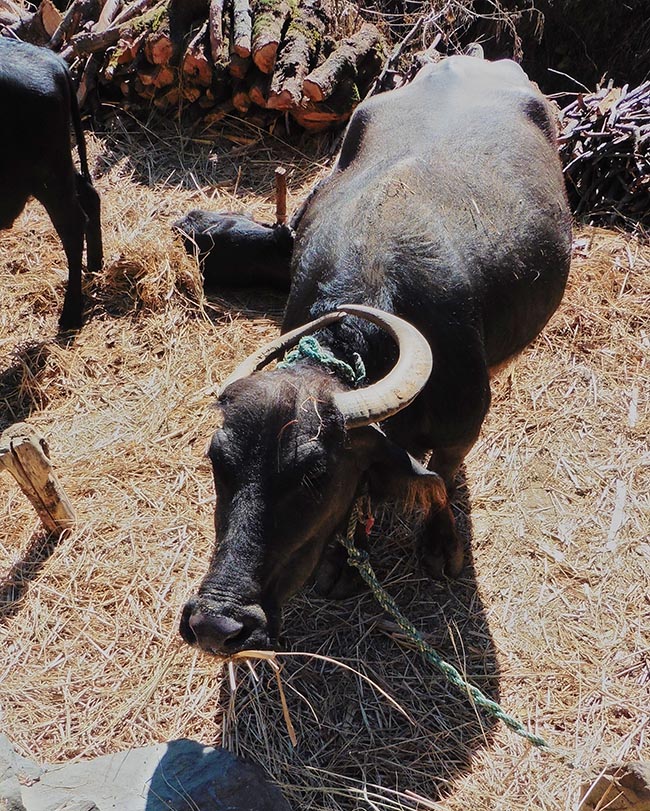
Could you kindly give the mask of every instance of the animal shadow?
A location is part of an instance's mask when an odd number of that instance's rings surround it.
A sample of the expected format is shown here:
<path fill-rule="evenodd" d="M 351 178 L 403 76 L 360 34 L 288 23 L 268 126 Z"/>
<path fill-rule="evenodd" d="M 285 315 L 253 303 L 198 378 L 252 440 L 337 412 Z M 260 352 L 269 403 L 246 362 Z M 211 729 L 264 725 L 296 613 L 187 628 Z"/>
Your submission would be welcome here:
<path fill-rule="evenodd" d="M 473 753 L 488 744 L 496 721 L 477 708 L 467 695 L 450 685 L 436 668 L 422 658 L 409 638 L 369 593 L 337 603 L 316 598 L 312 591 L 291 601 L 284 620 L 288 653 L 279 657 L 287 711 L 295 729 L 298 744 L 291 748 L 275 677 L 267 677 L 257 665 L 259 683 L 243 668 L 237 669 L 239 683 L 224 724 L 224 741 L 238 753 L 263 763 L 285 787 L 285 794 L 294 807 L 305 807 L 306 796 L 319 797 L 318 808 L 339 811 L 357 809 L 363 796 L 370 800 L 369 807 L 415 808 L 419 797 L 435 803 L 453 790 L 453 781 L 469 771 Z M 370 559 L 380 582 L 429 644 L 466 679 L 493 700 L 499 700 L 499 672 L 492 638 L 478 588 L 471 550 L 472 530 L 470 497 L 463 475 L 455 497 L 454 509 L 459 530 L 466 541 L 466 565 L 457 581 L 435 582 L 420 574 L 413 549 L 411 526 L 404 520 L 383 511 L 371 535 Z M 400 705 L 398 709 L 382 691 Z"/>
<path fill-rule="evenodd" d="M 61 536 L 49 533 L 44 530 L 34 534 L 28 547 L 21 559 L 17 561 L 0 581 L 0 622 L 6 622 L 18 613 L 31 582 L 35 579 L 46 562 L 56 549 Z"/>
<path fill-rule="evenodd" d="M 7 367 L 0 372 L 0 432 L 13 423 L 23 421 L 28 418 L 34 408 L 42 406 L 44 394 L 39 384 L 40 375 L 46 367 L 50 352 L 50 342 L 40 341 L 25 343 L 15 350 Z"/>

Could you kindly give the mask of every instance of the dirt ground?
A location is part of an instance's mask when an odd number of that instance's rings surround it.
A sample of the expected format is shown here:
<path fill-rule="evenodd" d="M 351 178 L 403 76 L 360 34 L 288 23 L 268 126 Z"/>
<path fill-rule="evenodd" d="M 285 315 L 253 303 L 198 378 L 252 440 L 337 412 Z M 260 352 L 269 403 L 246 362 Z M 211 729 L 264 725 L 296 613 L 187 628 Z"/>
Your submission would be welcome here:
<path fill-rule="evenodd" d="M 291 746 L 272 670 L 263 663 L 229 669 L 184 645 L 176 632 L 180 609 L 204 572 L 211 549 L 213 488 L 203 449 L 216 423 L 214 389 L 240 359 L 277 332 L 284 300 L 267 292 L 202 295 L 197 269 L 173 235 L 169 224 L 193 207 L 250 211 L 259 218 L 272 218 L 272 171 L 279 162 L 289 169 L 292 206 L 326 170 L 326 141 L 287 143 L 235 121 L 210 134 L 139 125 L 124 116 L 91 140 L 90 150 L 102 199 L 106 268 L 86 285 L 91 302 L 85 327 L 69 342 L 56 337 L 66 275 L 63 253 L 43 210 L 31 203 L 12 231 L 0 234 L 0 428 L 26 419 L 48 438 L 56 470 L 77 510 L 78 528 L 55 545 L 46 540 L 30 505 L 7 475 L 0 476 L 0 648 L 0 726 L 24 754 L 41 761 L 63 761 L 186 736 L 226 746 L 262 762 L 296 809 L 425 809 L 514 811 L 577 808 L 580 785 L 613 760 L 649 759 L 650 701 L 650 402 L 650 248 L 627 234 L 584 227 L 576 230 L 572 275 L 564 302 L 540 338 L 494 382 L 493 405 L 480 439 L 466 461 L 466 482 L 456 511 L 468 540 L 468 565 L 458 581 L 434 585 L 417 570 L 406 523 L 386 514 L 380 522 L 372 559 L 393 597 L 451 663 L 564 755 L 536 750 L 476 709 L 416 656 L 371 597 L 331 604 L 308 593 L 291 601 L 285 621 L 287 650 L 330 657 L 364 673 L 402 705 L 409 721 L 355 673 L 310 655 L 281 657 L 283 686 L 299 743 Z"/>

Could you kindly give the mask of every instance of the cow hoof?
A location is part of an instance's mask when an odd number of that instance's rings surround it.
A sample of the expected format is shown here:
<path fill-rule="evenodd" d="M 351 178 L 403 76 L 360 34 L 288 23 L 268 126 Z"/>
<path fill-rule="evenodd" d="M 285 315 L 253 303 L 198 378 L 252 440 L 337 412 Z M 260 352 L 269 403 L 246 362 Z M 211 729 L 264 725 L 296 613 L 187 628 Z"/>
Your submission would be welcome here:
<path fill-rule="evenodd" d="M 314 583 L 314 589 L 320 597 L 336 600 L 342 600 L 360 594 L 368 589 L 357 570 L 347 564 L 347 555 L 344 549 L 338 545 L 327 548 L 317 570 Z"/>

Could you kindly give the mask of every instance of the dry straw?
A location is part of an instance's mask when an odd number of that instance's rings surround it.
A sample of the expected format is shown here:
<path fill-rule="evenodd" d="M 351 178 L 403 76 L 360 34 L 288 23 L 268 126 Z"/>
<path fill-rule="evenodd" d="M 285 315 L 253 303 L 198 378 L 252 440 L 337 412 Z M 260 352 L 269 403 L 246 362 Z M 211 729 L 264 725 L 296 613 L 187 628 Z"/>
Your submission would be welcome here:
<path fill-rule="evenodd" d="M 212 391 L 238 361 L 277 331 L 283 300 L 267 293 L 222 293 L 203 299 L 196 267 L 171 234 L 170 223 L 192 207 L 245 210 L 270 219 L 274 165 L 288 166 L 293 206 L 325 169 L 316 157 L 323 144 L 290 146 L 239 123 L 194 136 L 140 125 L 123 116 L 90 145 L 103 203 L 107 267 L 87 284 L 91 316 L 78 336 L 66 344 L 55 339 L 66 274 L 63 254 L 45 214 L 33 203 L 11 232 L 3 232 L 0 260 L 0 415 L 2 426 L 25 417 L 48 438 L 57 472 L 77 508 L 79 528 L 52 548 L 43 537 L 35 515 L 9 477 L 0 480 L 3 520 L 0 529 L 0 702 L 3 729 L 26 756 L 56 762 L 184 736 L 225 745 L 264 764 L 297 809 L 462 809 L 515 811 L 574 808 L 580 782 L 616 758 L 648 758 L 650 623 L 649 469 L 650 248 L 623 234 L 588 228 L 577 233 L 572 277 L 564 303 L 540 339 L 494 383 L 493 407 L 478 443 L 467 460 L 467 485 L 456 510 L 471 549 L 468 565 L 457 582 L 433 583 L 420 574 L 413 554 L 410 528 L 396 515 L 381 515 L 371 558 L 391 595 L 447 660 L 551 743 L 572 750 L 577 768 L 571 770 L 485 720 L 426 666 L 369 595 L 337 605 L 305 594 L 292 600 L 285 617 L 286 647 L 319 657 L 282 657 L 283 708 L 274 671 L 265 663 L 237 664 L 231 685 L 216 661 L 190 650 L 177 635 L 178 612 L 205 570 L 212 543 L 212 481 L 202 452 L 216 421 Z M 292 744 L 284 718 L 290 717 L 297 743 Z M 410 718 L 391 705 L 381 691 L 391 696 Z"/>

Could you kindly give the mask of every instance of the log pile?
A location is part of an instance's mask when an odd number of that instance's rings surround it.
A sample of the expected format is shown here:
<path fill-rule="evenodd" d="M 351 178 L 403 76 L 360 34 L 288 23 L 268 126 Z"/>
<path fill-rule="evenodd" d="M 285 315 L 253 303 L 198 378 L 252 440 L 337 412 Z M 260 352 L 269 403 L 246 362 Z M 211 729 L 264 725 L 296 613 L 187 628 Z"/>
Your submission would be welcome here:
<path fill-rule="evenodd" d="M 650 81 L 635 88 L 607 86 L 595 93 L 580 95 L 560 112 L 560 151 L 563 162 L 567 186 L 574 213 L 595 223 L 628 225 L 637 222 L 646 227 L 650 227 Z"/>
<path fill-rule="evenodd" d="M 154 106 L 164 113 L 182 108 L 214 122 L 234 109 L 241 115 L 249 113 L 268 120 L 288 112 L 303 128 L 314 132 L 345 121 L 379 72 L 384 56 L 384 41 L 378 28 L 360 18 L 355 32 L 337 30 L 337 18 L 327 0 L 72 0 L 63 13 L 49 0 L 42 0 L 35 11 L 29 12 L 15 0 L 0 0 L 0 33 L 47 46 L 60 53 L 78 75 L 81 106 L 96 92 L 100 98 L 128 106 Z"/>

